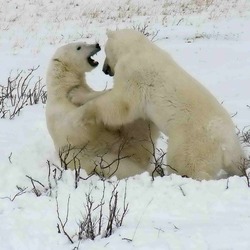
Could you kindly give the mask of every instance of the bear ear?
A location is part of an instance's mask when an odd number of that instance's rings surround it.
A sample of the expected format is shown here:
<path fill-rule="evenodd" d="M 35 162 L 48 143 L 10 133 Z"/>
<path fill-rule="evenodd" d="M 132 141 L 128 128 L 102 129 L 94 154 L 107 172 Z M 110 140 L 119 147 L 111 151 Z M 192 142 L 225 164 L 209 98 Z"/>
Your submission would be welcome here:
<path fill-rule="evenodd" d="M 107 28 L 106 34 L 108 38 L 112 38 L 114 36 L 114 32 L 108 29 Z"/>

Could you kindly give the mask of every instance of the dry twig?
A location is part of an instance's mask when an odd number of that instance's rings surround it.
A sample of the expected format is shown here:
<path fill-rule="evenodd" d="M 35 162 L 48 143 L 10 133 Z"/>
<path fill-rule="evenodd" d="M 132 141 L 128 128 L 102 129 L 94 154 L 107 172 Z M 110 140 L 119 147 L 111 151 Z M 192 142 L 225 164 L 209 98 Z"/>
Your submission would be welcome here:
<path fill-rule="evenodd" d="M 60 224 L 57 224 L 58 233 L 60 233 L 62 231 L 66 236 L 72 244 L 74 243 L 72 239 L 66 231 L 65 228 L 68 221 L 69 212 L 70 196 L 71 195 L 69 195 L 67 203 L 67 208 L 65 221 L 63 223 L 61 218 L 60 215 L 59 211 L 58 198 L 56 194 L 56 210 L 58 219 Z"/>

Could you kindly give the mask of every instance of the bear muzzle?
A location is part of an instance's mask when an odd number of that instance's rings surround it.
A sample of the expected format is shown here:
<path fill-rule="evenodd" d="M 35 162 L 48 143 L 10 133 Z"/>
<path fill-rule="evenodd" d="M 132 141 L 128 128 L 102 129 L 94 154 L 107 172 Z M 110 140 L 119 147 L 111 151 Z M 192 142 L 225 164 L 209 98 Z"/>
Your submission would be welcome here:
<path fill-rule="evenodd" d="M 110 66 L 106 63 L 104 63 L 103 68 L 104 69 L 102 69 L 105 74 L 110 76 L 114 76 L 114 75 L 113 71 L 112 71 Z"/>

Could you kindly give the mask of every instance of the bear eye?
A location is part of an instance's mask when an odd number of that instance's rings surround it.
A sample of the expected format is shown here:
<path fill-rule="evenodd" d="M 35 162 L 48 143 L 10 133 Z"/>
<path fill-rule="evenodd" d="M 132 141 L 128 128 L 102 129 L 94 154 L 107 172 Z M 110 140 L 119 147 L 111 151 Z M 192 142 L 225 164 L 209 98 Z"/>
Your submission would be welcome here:
<path fill-rule="evenodd" d="M 81 50 L 81 46 L 79 46 L 78 45 L 77 50 Z"/>

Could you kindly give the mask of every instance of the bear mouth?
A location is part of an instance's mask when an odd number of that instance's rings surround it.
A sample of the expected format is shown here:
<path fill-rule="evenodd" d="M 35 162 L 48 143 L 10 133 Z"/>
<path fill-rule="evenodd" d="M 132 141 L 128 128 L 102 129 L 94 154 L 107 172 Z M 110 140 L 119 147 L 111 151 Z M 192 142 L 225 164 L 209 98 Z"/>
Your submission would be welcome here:
<path fill-rule="evenodd" d="M 99 62 L 96 61 L 91 57 L 97 54 L 101 49 L 98 45 L 97 48 L 96 48 L 91 52 L 87 58 L 88 63 L 93 67 L 95 67 L 99 65 Z"/>

